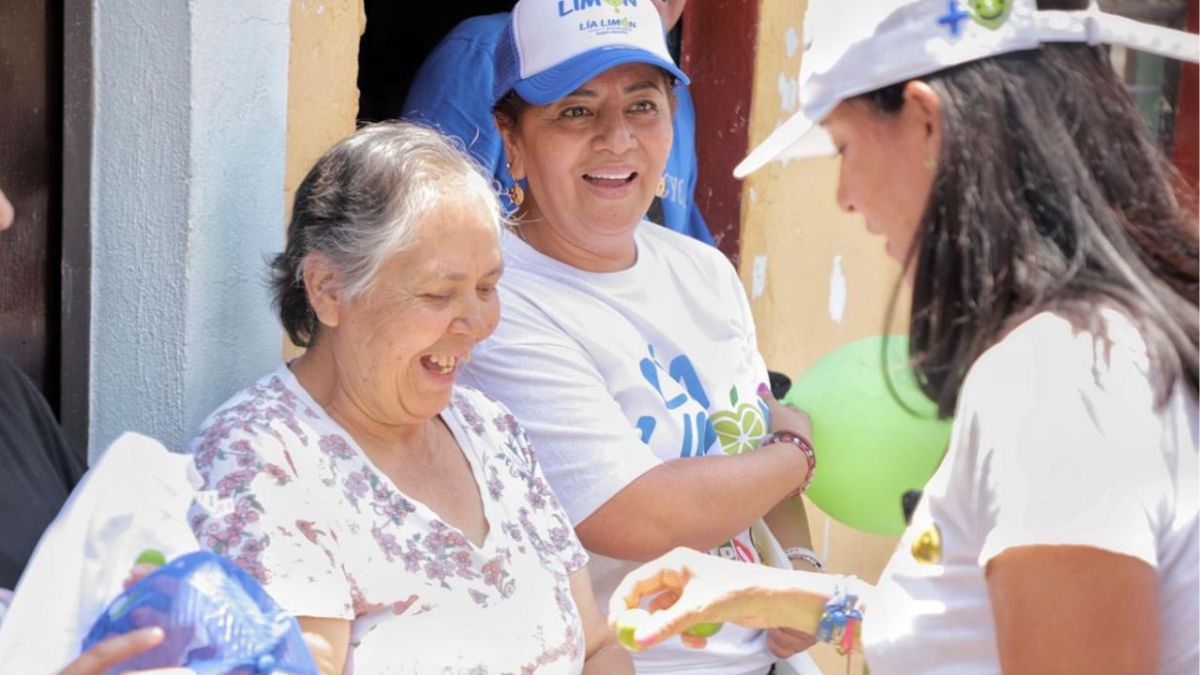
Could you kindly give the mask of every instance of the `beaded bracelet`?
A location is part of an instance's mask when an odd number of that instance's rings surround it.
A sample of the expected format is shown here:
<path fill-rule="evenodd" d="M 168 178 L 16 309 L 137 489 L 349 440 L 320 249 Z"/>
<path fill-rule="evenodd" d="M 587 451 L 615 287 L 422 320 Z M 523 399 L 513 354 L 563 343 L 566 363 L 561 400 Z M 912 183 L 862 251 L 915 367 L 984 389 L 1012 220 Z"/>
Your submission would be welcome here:
<path fill-rule="evenodd" d="M 811 482 L 816 470 L 816 459 L 814 450 L 810 441 L 802 435 L 791 431 L 781 430 L 770 434 L 761 445 L 768 445 L 776 443 L 790 443 L 796 446 L 804 453 L 808 466 L 807 474 L 800 486 L 787 497 L 793 497 L 798 496 L 805 491 Z"/>
<path fill-rule="evenodd" d="M 818 625 L 815 637 L 818 641 L 834 644 L 843 656 L 853 649 L 855 631 L 860 627 L 863 618 L 861 611 L 856 608 L 858 596 L 835 587 L 834 594 L 826 604 Z"/>

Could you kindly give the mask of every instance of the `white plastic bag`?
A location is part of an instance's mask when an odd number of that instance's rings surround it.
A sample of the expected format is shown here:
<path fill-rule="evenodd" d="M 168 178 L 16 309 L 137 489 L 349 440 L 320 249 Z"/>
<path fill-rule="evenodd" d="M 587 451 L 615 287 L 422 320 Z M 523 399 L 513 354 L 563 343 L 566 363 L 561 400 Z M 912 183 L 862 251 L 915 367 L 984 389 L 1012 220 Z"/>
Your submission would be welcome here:
<path fill-rule="evenodd" d="M 116 440 L 84 477 L 42 537 L 16 589 L 16 595 L 0 627 L 0 661 L 4 672 L 34 675 L 57 672 L 79 654 L 81 643 L 92 623 L 119 592 L 139 553 L 150 547 L 163 552 L 168 560 L 199 548 L 185 518 L 199 481 L 190 456 L 170 452 L 155 440 L 129 432 Z"/>

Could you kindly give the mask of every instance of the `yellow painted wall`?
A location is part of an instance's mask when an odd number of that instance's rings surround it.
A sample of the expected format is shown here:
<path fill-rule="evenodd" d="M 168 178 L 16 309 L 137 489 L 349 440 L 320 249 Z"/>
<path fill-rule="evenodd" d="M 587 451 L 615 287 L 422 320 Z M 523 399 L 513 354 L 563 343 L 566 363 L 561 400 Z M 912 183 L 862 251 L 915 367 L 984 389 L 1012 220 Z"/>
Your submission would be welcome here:
<path fill-rule="evenodd" d="M 357 87 L 359 40 L 365 28 L 366 17 L 362 0 L 292 0 L 287 133 L 287 152 L 284 189 L 289 218 L 295 190 L 315 161 L 332 145 L 355 129 L 359 93 Z M 289 359 L 299 353 L 285 337 L 284 356 Z"/>
<path fill-rule="evenodd" d="M 886 310 L 901 268 L 885 255 L 882 238 L 869 235 L 860 216 L 843 214 L 836 205 L 838 162 L 833 158 L 772 164 L 749 177 L 743 195 L 741 230 L 741 272 L 757 323 L 760 348 L 770 368 L 796 377 L 818 358 L 847 342 L 885 332 Z M 750 146 L 757 144 L 797 109 L 799 65 L 803 49 L 804 0 L 762 0 L 750 125 Z M 897 539 L 860 533 L 831 520 L 809 502 L 810 525 L 815 550 L 826 559 L 829 571 L 875 581 L 890 555 Z M 812 652 L 824 673 L 846 673 L 846 662 L 829 647 L 821 644 Z M 906 332 L 908 307 L 906 297 L 898 307 L 890 332 Z M 852 672 L 862 672 L 857 657 Z"/>

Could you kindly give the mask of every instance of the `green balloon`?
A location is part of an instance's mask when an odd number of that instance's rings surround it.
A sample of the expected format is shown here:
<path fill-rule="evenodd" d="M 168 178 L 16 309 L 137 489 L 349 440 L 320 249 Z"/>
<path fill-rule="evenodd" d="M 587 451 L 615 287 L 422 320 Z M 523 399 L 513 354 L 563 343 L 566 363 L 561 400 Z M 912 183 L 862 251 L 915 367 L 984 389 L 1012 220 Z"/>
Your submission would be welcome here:
<path fill-rule="evenodd" d="M 896 535 L 905 530 L 902 497 L 908 491 L 922 489 L 940 463 L 948 444 L 951 422 L 936 419 L 936 406 L 921 392 L 909 367 L 907 335 L 887 336 L 887 358 L 883 359 L 884 336 L 875 336 L 851 342 L 822 357 L 797 379 L 782 402 L 800 407 L 811 415 L 817 468 L 806 495 L 829 516 L 853 528 L 877 534 Z"/>

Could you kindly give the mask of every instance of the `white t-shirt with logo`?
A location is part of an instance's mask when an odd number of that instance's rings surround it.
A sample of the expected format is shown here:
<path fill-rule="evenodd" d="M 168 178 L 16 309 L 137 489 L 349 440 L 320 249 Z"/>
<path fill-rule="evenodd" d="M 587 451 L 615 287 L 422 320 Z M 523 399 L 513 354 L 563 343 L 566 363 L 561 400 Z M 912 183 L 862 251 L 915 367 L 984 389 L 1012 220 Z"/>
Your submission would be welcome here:
<path fill-rule="evenodd" d="M 460 379 L 508 405 L 529 433 L 545 474 L 573 523 L 578 524 L 643 473 L 665 461 L 725 452 L 731 454 L 755 450 L 768 429 L 766 409 L 756 394 L 769 377 L 757 348 L 754 324 L 741 282 L 727 259 L 716 249 L 645 221 L 635 232 L 638 256 L 632 268 L 612 273 L 588 273 L 547 257 L 507 232 L 502 242 L 507 267 L 500 287 L 503 317 L 494 336 L 476 348 Z M 764 672 L 773 660 L 765 644 L 765 633 L 728 624 L 701 650 L 683 647 L 677 640 L 635 655 L 639 673 L 673 672 L 727 674 Z M 637 564 L 591 554 L 590 571 L 602 608 L 620 579 Z M 756 564 L 761 558 L 747 530 L 714 552 Z M 707 509 L 711 506 L 699 502 L 687 508 Z"/>
<path fill-rule="evenodd" d="M 1064 318 L 1046 312 L 1020 325 L 976 362 L 964 382 L 949 453 L 929 483 L 867 609 L 863 637 L 872 675 L 927 673 L 966 675 L 1000 672 L 992 611 L 985 574 L 986 563 L 1010 548 L 1033 545 L 1083 545 L 1136 557 L 1155 569 L 1160 587 L 1160 673 L 1195 675 L 1200 669 L 1197 641 L 1198 597 L 1198 448 L 1197 401 L 1180 382 L 1164 408 L 1154 410 L 1154 381 L 1141 337 L 1124 316 L 1105 310 L 1111 350 L 1089 333 L 1075 331 Z"/>

